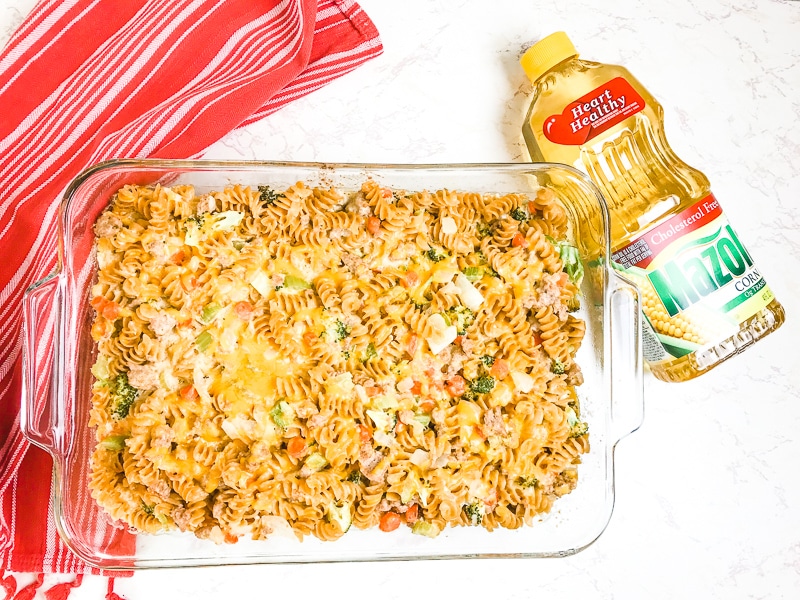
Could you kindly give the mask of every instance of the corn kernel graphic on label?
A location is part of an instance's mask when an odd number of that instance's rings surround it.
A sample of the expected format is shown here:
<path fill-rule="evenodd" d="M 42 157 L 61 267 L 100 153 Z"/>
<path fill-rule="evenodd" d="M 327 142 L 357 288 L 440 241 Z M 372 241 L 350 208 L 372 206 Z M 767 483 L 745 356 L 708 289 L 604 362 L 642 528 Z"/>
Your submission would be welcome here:
<path fill-rule="evenodd" d="M 731 335 L 739 329 L 740 324 L 768 305 L 774 296 L 725 216 L 712 193 L 695 204 L 640 234 L 612 255 L 615 267 L 625 272 L 641 288 L 643 299 L 643 311 L 647 321 L 645 325 L 645 358 L 651 363 L 683 356 Z"/>

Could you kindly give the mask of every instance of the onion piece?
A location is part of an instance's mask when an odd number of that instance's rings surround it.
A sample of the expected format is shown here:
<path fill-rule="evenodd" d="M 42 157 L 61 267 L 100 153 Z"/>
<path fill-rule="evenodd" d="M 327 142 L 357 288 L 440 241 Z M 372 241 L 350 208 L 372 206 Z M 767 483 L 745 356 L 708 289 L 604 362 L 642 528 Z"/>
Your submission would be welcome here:
<path fill-rule="evenodd" d="M 446 216 L 441 219 L 441 232 L 447 235 L 451 235 L 457 233 L 458 229 L 456 223 L 452 217 Z"/>
<path fill-rule="evenodd" d="M 461 299 L 466 307 L 475 312 L 481 306 L 484 301 L 484 298 L 478 290 L 468 279 L 463 273 L 458 273 L 455 280 L 455 285 L 459 288 Z"/>
<path fill-rule="evenodd" d="M 527 393 L 531 391 L 535 382 L 533 378 L 526 373 L 518 371 L 512 371 L 510 374 L 516 389 L 523 393 Z"/>

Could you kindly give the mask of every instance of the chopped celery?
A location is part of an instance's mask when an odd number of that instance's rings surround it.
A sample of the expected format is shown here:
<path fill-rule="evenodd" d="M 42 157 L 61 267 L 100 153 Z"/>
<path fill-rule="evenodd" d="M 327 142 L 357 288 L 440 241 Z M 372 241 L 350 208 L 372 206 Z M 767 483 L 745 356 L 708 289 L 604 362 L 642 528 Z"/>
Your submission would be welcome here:
<path fill-rule="evenodd" d="M 577 248 L 564 241 L 560 241 L 556 245 L 563 265 L 563 269 L 575 285 L 579 286 L 582 281 L 584 274 L 584 268 L 580 258 L 580 254 Z"/>
<path fill-rule="evenodd" d="M 317 452 L 315 452 L 308 457 L 304 463 L 304 467 L 313 472 L 317 472 L 323 469 L 328 463 L 327 459 L 321 454 Z"/>
<path fill-rule="evenodd" d="M 214 319 L 221 309 L 222 308 L 218 303 L 212 302 L 203 307 L 201 314 L 201 321 L 205 324 L 207 324 L 214 320 Z"/>
<path fill-rule="evenodd" d="M 195 344 L 200 352 L 204 352 L 208 349 L 210 345 L 213 340 L 213 337 L 210 332 L 204 331 L 199 334 L 195 340 Z"/>
<path fill-rule="evenodd" d="M 431 421 L 431 417 L 427 415 L 418 415 L 414 416 L 414 420 L 415 420 L 423 425 L 423 427 L 428 427 Z"/>
<path fill-rule="evenodd" d="M 352 517 L 351 504 L 348 502 L 343 502 L 343 506 L 337 506 L 335 502 L 331 502 L 328 508 L 328 517 L 329 521 L 337 523 L 340 527 L 341 531 L 345 534 L 349 529 L 352 522 Z"/>
<path fill-rule="evenodd" d="M 94 364 L 91 368 L 91 372 L 98 381 L 108 380 L 111 376 L 108 357 L 102 354 L 100 354 Z"/>
<path fill-rule="evenodd" d="M 115 451 L 119 451 L 123 449 L 125 445 L 125 440 L 130 436 L 122 435 L 113 435 L 105 438 L 99 443 L 108 450 Z"/>
<path fill-rule="evenodd" d="M 281 400 L 275 404 L 275 405 L 269 414 L 277 426 L 286 429 L 294 420 L 294 412 L 291 406 L 286 400 Z"/>
<path fill-rule="evenodd" d="M 412 527 L 412 534 L 422 535 L 430 538 L 434 538 L 438 536 L 440 532 L 439 528 L 435 524 L 428 522 L 424 521 L 420 519 L 416 521 Z"/>
<path fill-rule="evenodd" d="M 302 290 L 309 289 L 312 287 L 310 283 L 300 278 L 293 275 L 286 275 L 283 282 L 283 286 L 287 289 L 296 290 Z"/>

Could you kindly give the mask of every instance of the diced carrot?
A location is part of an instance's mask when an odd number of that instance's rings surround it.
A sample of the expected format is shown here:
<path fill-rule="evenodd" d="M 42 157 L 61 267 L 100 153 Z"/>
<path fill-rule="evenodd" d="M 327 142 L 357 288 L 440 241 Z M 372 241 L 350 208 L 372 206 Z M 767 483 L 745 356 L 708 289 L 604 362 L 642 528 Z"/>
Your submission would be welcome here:
<path fill-rule="evenodd" d="M 367 220 L 366 227 L 367 231 L 373 236 L 378 234 L 380 230 L 381 225 L 381 221 L 378 217 L 370 216 Z"/>
<path fill-rule="evenodd" d="M 415 287 L 419 282 L 420 278 L 418 273 L 413 270 L 408 270 L 405 275 L 400 281 L 401 285 L 406 288 Z"/>
<path fill-rule="evenodd" d="M 248 301 L 239 301 L 234 306 L 234 312 L 241 320 L 245 321 L 249 321 L 253 317 L 254 309 L 253 305 Z"/>
<path fill-rule="evenodd" d="M 185 258 L 185 254 L 183 250 L 179 250 L 172 255 L 169 260 L 172 264 L 177 265 L 181 265 Z"/>
<path fill-rule="evenodd" d="M 474 428 L 475 433 L 481 438 L 481 439 L 486 440 L 488 436 L 485 433 L 483 429 L 480 425 L 475 425 Z"/>
<path fill-rule="evenodd" d="M 419 408 L 425 413 L 430 413 L 435 409 L 436 405 L 434 401 L 430 399 L 424 399 L 419 404 Z"/>
<path fill-rule="evenodd" d="M 379 526 L 380 530 L 386 532 L 390 532 L 395 530 L 399 527 L 402 522 L 400 515 L 394 512 L 385 512 L 381 517 L 379 522 Z"/>
<path fill-rule="evenodd" d="M 410 524 L 415 523 L 418 519 L 418 508 L 420 507 L 416 503 L 409 506 L 405 514 L 406 522 Z"/>
<path fill-rule="evenodd" d="M 537 211 L 535 204 L 533 202 L 529 202 L 528 205 L 528 211 L 530 215 L 535 215 Z"/>
<path fill-rule="evenodd" d="M 381 392 L 381 388 L 377 386 L 366 386 L 364 387 L 365 391 L 369 397 L 373 397 L 377 395 Z"/>
<path fill-rule="evenodd" d="M 459 346 L 461 346 L 463 342 L 464 336 L 462 335 L 458 335 L 454 340 L 454 342 L 453 343 Z"/>
<path fill-rule="evenodd" d="M 108 331 L 108 320 L 96 320 L 93 324 L 91 330 L 91 335 L 93 340 L 97 341 L 101 339 L 105 336 Z"/>
<path fill-rule="evenodd" d="M 393 196 L 391 189 L 387 188 L 382 188 L 382 196 L 385 198 L 389 198 Z"/>
<path fill-rule="evenodd" d="M 509 372 L 509 366 L 507 361 L 503 359 L 496 359 L 490 370 L 490 375 L 491 375 L 499 380 L 501 380 L 507 376 Z"/>
<path fill-rule="evenodd" d="M 102 296 L 96 296 L 90 301 L 90 305 L 99 312 L 101 312 L 103 307 L 108 301 Z"/>
<path fill-rule="evenodd" d="M 455 375 L 446 382 L 446 388 L 448 392 L 451 396 L 458 397 L 464 394 L 466 390 L 466 383 L 464 379 L 459 375 Z"/>
<path fill-rule="evenodd" d="M 195 387 L 190 384 L 180 389 L 180 393 L 181 397 L 187 400 L 194 400 L 198 398 L 198 393 Z"/>
<path fill-rule="evenodd" d="M 418 347 L 419 341 L 419 337 L 415 334 L 410 334 L 408 342 L 406 348 L 407 351 L 413 358 L 416 353 Z"/>
<path fill-rule="evenodd" d="M 183 273 L 180 278 L 181 284 L 184 290 L 188 292 L 193 290 L 197 288 L 199 284 L 197 277 L 191 272 Z"/>
<path fill-rule="evenodd" d="M 534 345 L 541 345 L 543 340 L 542 339 L 541 335 L 537 332 L 533 333 Z"/>
<path fill-rule="evenodd" d="M 319 337 L 319 336 L 312 331 L 307 330 L 302 337 L 304 343 L 308 346 L 312 346 Z"/>
<path fill-rule="evenodd" d="M 237 543 L 239 539 L 239 537 L 229 533 L 224 534 L 224 540 L 226 543 L 233 544 Z"/>
<path fill-rule="evenodd" d="M 290 439 L 287 445 L 287 452 L 292 458 L 299 459 L 306 453 L 307 449 L 307 445 L 305 439 L 299 436 Z"/>
<path fill-rule="evenodd" d="M 359 434 L 359 438 L 362 443 L 370 440 L 372 436 L 371 432 L 368 427 L 362 424 L 358 424 Z"/>
<path fill-rule="evenodd" d="M 488 512 L 493 509 L 497 504 L 498 500 L 497 493 L 496 489 L 492 488 L 489 493 L 484 500 L 484 504 Z"/>
<path fill-rule="evenodd" d="M 421 382 L 415 380 L 410 390 L 410 392 L 414 395 L 418 395 L 420 394 L 422 390 L 422 386 Z"/>
<path fill-rule="evenodd" d="M 111 321 L 115 320 L 119 317 L 120 311 L 120 306 L 116 302 L 112 301 L 108 301 L 101 309 L 102 315 L 107 319 Z"/>
<path fill-rule="evenodd" d="M 522 234 L 518 232 L 513 236 L 512 241 L 512 247 L 528 247 L 528 242 Z"/>

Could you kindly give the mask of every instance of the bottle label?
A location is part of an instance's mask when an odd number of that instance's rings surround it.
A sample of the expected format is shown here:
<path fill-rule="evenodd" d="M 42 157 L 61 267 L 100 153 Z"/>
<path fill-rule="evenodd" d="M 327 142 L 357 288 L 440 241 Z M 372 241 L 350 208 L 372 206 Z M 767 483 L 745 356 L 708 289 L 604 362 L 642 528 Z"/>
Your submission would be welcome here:
<path fill-rule="evenodd" d="M 579 146 L 626 119 L 644 109 L 645 101 L 624 77 L 617 77 L 603 84 L 587 94 L 568 104 L 560 114 L 550 116 L 544 121 L 543 132 L 546 138 L 555 144 Z"/>
<path fill-rule="evenodd" d="M 742 323 L 767 306 L 774 296 L 725 216 L 712 193 L 690 207 L 649 229 L 612 254 L 614 266 L 623 271 L 639 286 L 643 297 L 643 311 L 647 321 L 645 332 L 647 352 L 645 358 L 651 363 L 680 357 L 722 340 L 736 333 Z"/>

